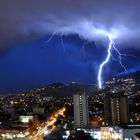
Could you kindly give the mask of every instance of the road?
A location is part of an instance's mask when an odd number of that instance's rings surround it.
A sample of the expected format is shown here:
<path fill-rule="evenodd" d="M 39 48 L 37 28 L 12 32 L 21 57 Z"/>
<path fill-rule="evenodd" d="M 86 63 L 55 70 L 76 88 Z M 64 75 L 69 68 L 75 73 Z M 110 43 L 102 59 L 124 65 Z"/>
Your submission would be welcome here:
<path fill-rule="evenodd" d="M 55 121 L 56 122 L 59 115 L 63 115 L 63 114 L 65 110 L 65 108 L 63 108 L 59 110 L 51 116 L 49 120 L 47 120 L 45 124 L 35 133 L 37 134 L 35 134 L 29 138 L 29 137 L 24 140 L 30 140 L 28 139 L 33 140 L 43 140 L 43 137 L 45 133 L 47 134 L 51 133 L 54 128 L 50 129 L 48 129 L 48 127 L 54 125 Z"/>

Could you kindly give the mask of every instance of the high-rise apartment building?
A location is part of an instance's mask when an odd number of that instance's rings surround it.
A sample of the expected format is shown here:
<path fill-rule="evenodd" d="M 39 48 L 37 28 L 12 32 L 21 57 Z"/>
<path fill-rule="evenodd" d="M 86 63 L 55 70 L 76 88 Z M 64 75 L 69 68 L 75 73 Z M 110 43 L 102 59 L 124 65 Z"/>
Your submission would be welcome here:
<path fill-rule="evenodd" d="M 81 94 L 80 92 L 80 94 L 76 94 L 73 96 L 74 106 L 74 119 L 75 127 L 83 128 L 87 127 L 89 119 L 88 108 L 88 102 L 87 97 L 85 93 Z"/>
<path fill-rule="evenodd" d="M 104 105 L 105 115 L 107 121 L 109 125 L 120 125 L 127 124 L 128 122 L 128 101 L 126 96 L 117 96 L 107 95 L 107 97 L 105 97 L 105 101 Z"/>

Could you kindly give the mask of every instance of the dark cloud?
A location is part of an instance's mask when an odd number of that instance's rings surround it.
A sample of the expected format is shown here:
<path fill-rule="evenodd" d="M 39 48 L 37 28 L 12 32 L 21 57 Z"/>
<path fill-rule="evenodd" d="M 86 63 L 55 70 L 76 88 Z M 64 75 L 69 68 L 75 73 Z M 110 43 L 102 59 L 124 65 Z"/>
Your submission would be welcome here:
<path fill-rule="evenodd" d="M 135 43 L 136 48 L 138 48 L 139 44 L 140 22 L 139 16 L 140 10 L 140 0 L 116 0 L 118 1 L 109 0 L 105 1 L 101 0 L 38 0 L 26 0 L 22 1 L 16 0 L 8 1 L 10 0 L 0 0 L 0 37 L 1 47 L 6 45 L 6 43 L 11 43 L 15 41 L 25 40 L 30 40 L 30 39 L 48 34 L 56 33 L 67 34 L 77 34 L 81 37 L 90 40 L 94 40 L 103 36 L 102 29 L 106 32 L 111 32 L 116 38 L 117 43 L 128 44 L 120 46 L 132 46 L 131 44 Z"/>

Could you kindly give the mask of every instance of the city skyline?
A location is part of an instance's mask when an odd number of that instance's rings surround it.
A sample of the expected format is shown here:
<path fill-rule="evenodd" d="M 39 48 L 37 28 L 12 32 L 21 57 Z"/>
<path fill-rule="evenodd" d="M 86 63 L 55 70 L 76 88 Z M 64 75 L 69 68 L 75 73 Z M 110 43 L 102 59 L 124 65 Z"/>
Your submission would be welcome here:
<path fill-rule="evenodd" d="M 0 0 L 0 140 L 96 140 L 140 140 L 140 38 L 140 20 L 139 16 L 140 10 L 140 0 L 48 0 Z"/>

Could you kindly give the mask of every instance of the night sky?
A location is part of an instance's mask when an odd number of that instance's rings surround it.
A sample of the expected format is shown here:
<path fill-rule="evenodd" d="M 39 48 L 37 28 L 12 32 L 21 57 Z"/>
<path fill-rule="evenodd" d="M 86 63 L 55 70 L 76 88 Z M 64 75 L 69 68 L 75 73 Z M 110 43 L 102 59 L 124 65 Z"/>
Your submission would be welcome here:
<path fill-rule="evenodd" d="M 18 92 L 24 90 L 30 90 L 34 88 L 46 86 L 48 84 L 56 82 L 68 83 L 74 81 L 82 83 L 93 83 L 97 84 L 97 76 L 100 64 L 105 58 L 107 54 L 108 40 L 104 35 L 100 34 L 99 29 L 104 30 L 107 32 L 112 33 L 115 37 L 114 39 L 117 47 L 121 53 L 131 54 L 132 56 L 122 57 L 122 61 L 130 73 L 139 70 L 140 70 L 140 41 L 139 37 L 140 33 L 140 21 L 139 17 L 140 7 L 140 2 L 137 0 L 130 1 L 126 0 L 119 0 L 115 2 L 110 0 L 103 2 L 99 0 L 92 1 L 90 0 L 79 0 L 75 1 L 71 0 L 42 0 L 38 1 L 34 0 L 23 1 L 15 0 L 10 1 L 8 0 L 0 0 L 0 42 L 1 46 L 0 51 L 0 93 Z M 124 73 L 124 69 L 113 59 L 118 57 L 113 51 L 112 53 L 114 57 L 111 57 L 110 62 L 105 66 L 103 76 L 104 79 L 109 78 Z M 53 36 L 50 41 L 51 34 Z M 82 44 L 86 44 L 84 48 Z"/>

